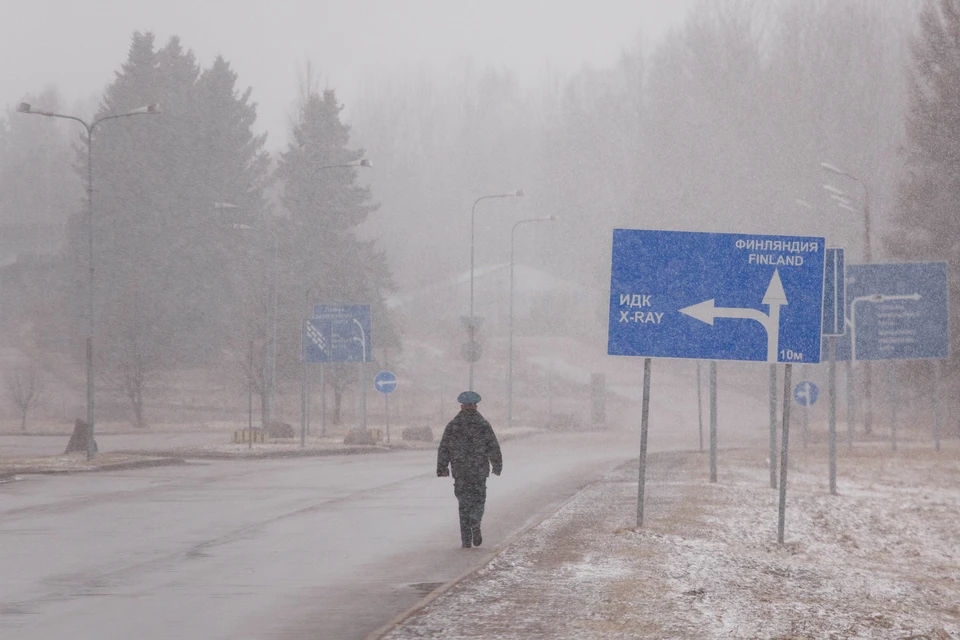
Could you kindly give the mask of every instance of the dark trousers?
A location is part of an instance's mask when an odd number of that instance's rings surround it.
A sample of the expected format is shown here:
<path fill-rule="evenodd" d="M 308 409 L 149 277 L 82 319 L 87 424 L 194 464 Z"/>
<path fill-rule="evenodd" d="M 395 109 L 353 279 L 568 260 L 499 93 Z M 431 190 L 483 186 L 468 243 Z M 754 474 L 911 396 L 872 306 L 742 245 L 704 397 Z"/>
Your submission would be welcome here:
<path fill-rule="evenodd" d="M 479 529 L 484 512 L 486 495 L 486 477 L 455 478 L 454 491 L 459 503 L 459 514 L 462 545 L 468 545 L 472 544 L 472 531 L 475 526 Z"/>

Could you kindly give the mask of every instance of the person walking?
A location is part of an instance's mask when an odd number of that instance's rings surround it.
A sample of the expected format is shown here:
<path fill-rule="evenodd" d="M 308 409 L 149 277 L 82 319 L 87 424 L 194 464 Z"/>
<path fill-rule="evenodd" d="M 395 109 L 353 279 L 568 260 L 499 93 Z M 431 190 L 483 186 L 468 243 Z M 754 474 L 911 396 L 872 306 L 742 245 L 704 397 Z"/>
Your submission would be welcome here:
<path fill-rule="evenodd" d="M 454 492 L 459 504 L 459 513 L 462 548 L 482 545 L 481 522 L 484 513 L 486 496 L 486 481 L 492 468 L 494 475 L 500 476 L 502 469 L 502 456 L 498 441 L 490 424 L 478 411 L 477 406 L 482 398 L 477 392 L 466 391 L 458 395 L 457 401 L 461 404 L 461 410 L 445 427 L 438 449 L 437 472 L 438 477 L 447 477 L 452 474 L 454 481 Z"/>

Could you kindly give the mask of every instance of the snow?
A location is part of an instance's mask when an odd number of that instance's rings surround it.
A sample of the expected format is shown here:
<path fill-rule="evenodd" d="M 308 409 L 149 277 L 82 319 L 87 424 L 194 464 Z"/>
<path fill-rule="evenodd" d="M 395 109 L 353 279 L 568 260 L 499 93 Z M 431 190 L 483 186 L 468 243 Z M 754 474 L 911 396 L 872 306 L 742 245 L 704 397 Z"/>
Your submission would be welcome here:
<path fill-rule="evenodd" d="M 760 448 L 719 452 L 718 483 L 709 483 L 707 453 L 653 453 L 648 460 L 643 528 L 636 529 L 637 465 L 629 464 L 583 490 L 559 512 L 501 550 L 490 563 L 443 593 L 384 636 L 392 640 L 420 638 L 576 638 L 580 639 L 649 638 L 960 638 L 960 443 L 949 440 L 938 454 L 929 443 L 914 442 L 893 453 L 884 443 L 862 444 L 838 454 L 838 495 L 829 495 L 825 448 L 821 446 L 792 450 L 787 487 L 785 544 L 777 544 L 778 491 L 770 487 L 766 455 Z"/>

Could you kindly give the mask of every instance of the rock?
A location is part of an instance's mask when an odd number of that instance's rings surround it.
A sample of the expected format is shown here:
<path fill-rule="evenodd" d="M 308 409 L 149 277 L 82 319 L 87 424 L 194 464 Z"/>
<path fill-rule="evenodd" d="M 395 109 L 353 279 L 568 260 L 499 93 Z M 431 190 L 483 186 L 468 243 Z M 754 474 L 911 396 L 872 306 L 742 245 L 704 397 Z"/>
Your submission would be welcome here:
<path fill-rule="evenodd" d="M 293 426 L 287 423 L 276 421 L 266 423 L 265 428 L 267 437 L 272 439 L 277 438 L 294 438 L 295 436 Z"/>
<path fill-rule="evenodd" d="M 408 427 L 403 429 L 401 435 L 403 440 L 408 440 L 429 442 L 433 442 L 433 434 L 431 428 L 427 426 L 422 426 L 420 427 Z"/>
<path fill-rule="evenodd" d="M 68 443 L 65 453 L 83 452 L 87 452 L 88 430 L 88 424 L 84 421 L 78 418 L 75 422 L 74 430 Z M 93 451 L 97 453 L 98 449 L 95 439 L 93 442 Z"/>
<path fill-rule="evenodd" d="M 374 445 L 377 441 L 376 435 L 373 430 L 367 429 L 350 429 L 345 435 L 344 440 L 344 444 Z"/>

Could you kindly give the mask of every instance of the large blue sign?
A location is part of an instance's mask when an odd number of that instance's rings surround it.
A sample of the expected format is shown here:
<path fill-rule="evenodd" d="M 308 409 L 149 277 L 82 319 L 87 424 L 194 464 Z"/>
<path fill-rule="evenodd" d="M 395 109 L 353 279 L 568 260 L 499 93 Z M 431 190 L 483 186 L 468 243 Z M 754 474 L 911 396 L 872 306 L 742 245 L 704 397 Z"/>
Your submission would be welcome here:
<path fill-rule="evenodd" d="M 838 336 L 845 334 L 845 279 L 844 248 L 827 248 L 825 254 L 824 285 L 823 319 L 822 334 L 826 336 Z"/>
<path fill-rule="evenodd" d="M 608 338 L 609 355 L 723 360 L 819 363 L 823 292 L 824 238 L 807 237 L 614 229 L 613 241 Z"/>
<path fill-rule="evenodd" d="M 370 362 L 372 355 L 371 318 L 370 305 L 315 305 L 312 319 L 305 320 L 301 349 L 303 362 Z"/>
<path fill-rule="evenodd" d="M 846 300 L 848 331 L 837 343 L 836 360 L 870 360 L 947 358 L 949 354 L 949 319 L 947 289 L 947 262 L 920 262 L 858 265 L 846 265 Z M 855 350 L 851 355 L 851 336 L 854 340 Z"/>

